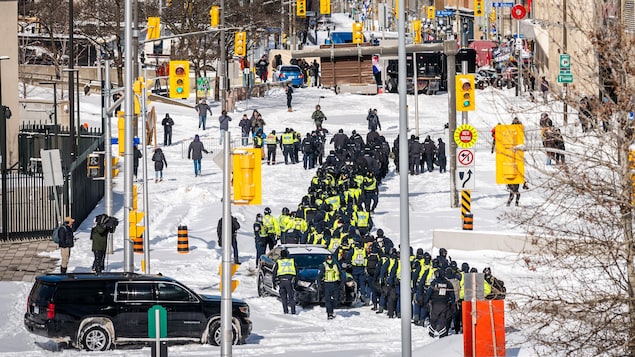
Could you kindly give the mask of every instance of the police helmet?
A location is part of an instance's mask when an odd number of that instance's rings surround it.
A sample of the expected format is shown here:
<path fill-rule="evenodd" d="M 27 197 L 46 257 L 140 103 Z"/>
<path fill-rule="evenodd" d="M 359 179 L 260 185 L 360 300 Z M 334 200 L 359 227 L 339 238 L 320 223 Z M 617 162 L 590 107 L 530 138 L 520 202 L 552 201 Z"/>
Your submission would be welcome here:
<path fill-rule="evenodd" d="M 457 262 L 455 261 L 451 261 L 449 265 L 451 267 L 455 269 L 458 267 Z"/>
<path fill-rule="evenodd" d="M 287 249 L 283 249 L 282 251 L 281 249 L 280 256 L 283 258 L 287 258 L 289 254 Z"/>
<path fill-rule="evenodd" d="M 416 252 L 416 256 L 419 257 L 423 257 L 424 252 L 422 248 L 418 248 Z"/>
<path fill-rule="evenodd" d="M 439 268 L 440 266 L 439 260 L 436 258 L 432 260 L 432 264 L 433 268 Z"/>
<path fill-rule="evenodd" d="M 470 267 L 468 263 L 467 262 L 463 262 L 461 266 L 461 271 L 465 273 L 468 273 L 470 271 Z"/>
<path fill-rule="evenodd" d="M 434 272 L 435 279 L 436 278 L 440 278 L 444 277 L 444 271 L 441 269 L 436 269 Z"/>
<path fill-rule="evenodd" d="M 271 209 L 268 207 L 267 206 L 264 210 L 264 214 L 267 215 L 267 214 L 271 214 Z"/>
<path fill-rule="evenodd" d="M 469 273 L 478 273 L 478 271 L 476 267 L 472 267 L 471 269 L 470 267 Z"/>
<path fill-rule="evenodd" d="M 444 248 L 440 248 L 439 253 L 440 256 L 446 257 L 447 255 L 447 250 Z"/>
<path fill-rule="evenodd" d="M 384 233 L 383 229 L 378 229 L 376 233 L 377 233 L 377 237 L 380 238 L 380 237 L 384 237 Z"/>
<path fill-rule="evenodd" d="M 483 272 L 485 276 L 491 276 L 491 268 L 489 267 L 487 267 L 483 269 Z"/>
<path fill-rule="evenodd" d="M 288 215 L 289 213 L 289 208 L 285 207 L 283 207 L 282 212 L 282 214 Z"/>
<path fill-rule="evenodd" d="M 445 277 L 449 279 L 451 279 L 455 277 L 455 275 L 453 269 L 449 267 L 448 266 L 445 270 Z"/>

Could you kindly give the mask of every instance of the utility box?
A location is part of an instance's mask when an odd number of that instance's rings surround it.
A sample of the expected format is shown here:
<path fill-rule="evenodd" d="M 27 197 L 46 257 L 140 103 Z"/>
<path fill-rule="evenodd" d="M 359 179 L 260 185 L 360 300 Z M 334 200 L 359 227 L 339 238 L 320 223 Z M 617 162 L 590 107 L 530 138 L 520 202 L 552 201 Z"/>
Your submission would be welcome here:
<path fill-rule="evenodd" d="M 462 302 L 462 313 L 464 348 L 464 356 L 468 357 L 487 357 L 496 356 L 501 357 L 506 356 L 505 339 L 504 300 L 476 300 L 475 313 L 472 310 L 472 301 L 466 300 Z"/>

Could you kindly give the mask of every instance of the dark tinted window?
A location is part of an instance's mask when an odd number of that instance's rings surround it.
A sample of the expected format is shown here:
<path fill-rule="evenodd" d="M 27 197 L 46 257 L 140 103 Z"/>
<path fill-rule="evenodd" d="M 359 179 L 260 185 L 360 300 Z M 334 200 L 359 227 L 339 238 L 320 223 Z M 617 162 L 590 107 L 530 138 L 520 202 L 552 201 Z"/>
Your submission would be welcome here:
<path fill-rule="evenodd" d="M 190 301 L 190 293 L 182 287 L 174 284 L 164 283 L 157 283 L 158 300 L 163 301 L 176 301 L 185 302 Z"/>
<path fill-rule="evenodd" d="M 301 73 L 301 72 L 300 68 L 296 67 L 282 67 L 281 70 L 281 72 L 292 73 Z"/>
<path fill-rule="evenodd" d="M 77 282 L 67 282 L 59 284 L 57 291 L 55 295 L 54 302 L 60 304 L 92 304 L 103 303 L 107 295 L 106 286 L 106 282 L 102 281 L 79 281 Z"/>
<path fill-rule="evenodd" d="M 152 289 L 152 283 L 119 283 L 117 286 L 117 301 L 146 301 L 155 300 Z"/>
<path fill-rule="evenodd" d="M 326 259 L 326 254 L 295 254 L 291 256 L 294 258 L 295 264 L 297 268 L 302 268 L 317 269 Z"/>
<path fill-rule="evenodd" d="M 30 298 L 33 303 L 39 304 L 43 304 L 48 303 L 51 299 L 55 290 L 55 286 L 46 284 L 40 281 L 36 281 L 31 291 Z"/>

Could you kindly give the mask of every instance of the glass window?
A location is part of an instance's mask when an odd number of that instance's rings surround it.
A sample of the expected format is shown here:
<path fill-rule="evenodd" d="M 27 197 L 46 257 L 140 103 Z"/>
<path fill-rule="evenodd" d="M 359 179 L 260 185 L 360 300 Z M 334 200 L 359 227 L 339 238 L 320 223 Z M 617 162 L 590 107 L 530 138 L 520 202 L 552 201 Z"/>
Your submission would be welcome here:
<path fill-rule="evenodd" d="M 131 301 L 149 301 L 154 300 L 151 283 L 119 283 L 117 291 L 117 300 L 122 301 L 122 300 Z"/>
<path fill-rule="evenodd" d="M 190 301 L 190 293 L 182 287 L 174 284 L 166 283 L 158 283 L 157 286 L 158 296 L 158 300 L 163 301 L 171 301 L 186 302 Z"/>

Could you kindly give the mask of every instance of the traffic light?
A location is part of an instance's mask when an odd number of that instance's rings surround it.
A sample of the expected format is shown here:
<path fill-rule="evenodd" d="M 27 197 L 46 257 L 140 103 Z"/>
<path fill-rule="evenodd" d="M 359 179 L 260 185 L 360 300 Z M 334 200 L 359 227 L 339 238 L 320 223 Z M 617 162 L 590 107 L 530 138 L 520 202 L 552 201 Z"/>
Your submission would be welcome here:
<path fill-rule="evenodd" d="M 152 40 L 160 38 L 160 17 L 148 17 L 147 26 L 147 31 L 146 40 Z"/>
<path fill-rule="evenodd" d="M 132 209 L 136 211 L 137 209 L 138 211 L 138 194 L 137 185 L 132 185 Z"/>
<path fill-rule="evenodd" d="M 97 153 L 90 153 L 87 158 L 87 176 L 93 179 L 100 179 L 104 177 L 104 155 Z"/>
<path fill-rule="evenodd" d="M 331 5 L 330 0 L 320 0 L 320 14 L 330 14 L 331 12 Z"/>
<path fill-rule="evenodd" d="M 211 7 L 210 12 L 210 24 L 212 28 L 218 28 L 219 24 L 220 11 L 220 7 L 215 5 Z"/>
<path fill-rule="evenodd" d="M 234 38 L 234 55 L 237 56 L 242 57 L 246 55 L 246 47 L 247 45 L 246 32 L 242 31 L 238 32 L 236 32 Z"/>
<path fill-rule="evenodd" d="M 129 211 L 129 237 L 135 244 L 135 246 L 141 246 L 141 250 L 135 248 L 135 252 L 139 253 L 139 252 L 143 253 L 142 246 L 142 240 L 140 243 L 138 239 L 142 237 L 145 230 L 145 226 L 138 224 L 144 219 L 145 213 L 140 211 L 134 210 Z"/>
<path fill-rule="evenodd" d="M 120 157 L 112 157 L 111 160 L 111 165 L 112 163 L 111 169 L 112 174 L 111 176 L 112 178 L 116 177 L 119 173 L 120 172 L 118 164 L 119 158 Z"/>
<path fill-rule="evenodd" d="M 169 78 L 170 82 L 169 95 L 170 98 L 177 98 L 186 99 L 190 96 L 189 65 L 189 61 L 183 61 L 171 60 L 169 66 Z"/>
<path fill-rule="evenodd" d="M 125 145 L 125 115 L 123 111 L 119 111 L 117 115 L 118 115 L 118 148 L 119 156 L 123 156 L 124 155 Z"/>
<path fill-rule="evenodd" d="M 134 103 L 134 113 L 137 115 L 141 114 L 140 113 L 140 100 L 142 93 L 143 88 L 145 87 L 144 84 L 145 81 L 143 77 L 138 77 L 133 84 L 133 92 L 135 93 L 133 101 Z"/>
<path fill-rule="evenodd" d="M 239 264 L 231 264 L 231 277 L 233 277 L 233 276 L 240 266 Z M 231 281 L 232 287 L 231 291 L 234 292 L 238 285 L 239 285 L 239 281 L 238 280 L 234 280 L 232 279 Z M 219 289 L 222 293 L 222 265 L 224 264 L 220 264 L 219 267 L 219 276 L 221 277 L 221 281 Z"/>
<path fill-rule="evenodd" d="M 412 25 L 413 39 L 413 43 L 418 44 L 422 42 L 421 24 L 421 20 L 416 19 L 418 20 L 412 20 Z"/>
<path fill-rule="evenodd" d="M 456 111 L 475 111 L 475 99 L 474 74 L 460 74 L 456 76 L 455 80 L 456 100 Z"/>
<path fill-rule="evenodd" d="M 364 43 L 363 26 L 364 25 L 360 22 L 353 22 L 352 27 L 352 37 L 353 43 L 358 44 Z"/>
<path fill-rule="evenodd" d="M 241 148 L 233 151 L 233 164 L 232 168 L 233 180 L 233 203 L 237 205 L 240 204 L 257 205 L 261 204 L 262 198 L 261 169 L 261 150 L 252 148 L 247 149 Z"/>
<path fill-rule="evenodd" d="M 483 0 L 474 0 L 474 15 L 475 17 L 479 17 L 484 15 L 484 11 Z"/>
<path fill-rule="evenodd" d="M 297 17 L 304 18 L 306 17 L 306 0 L 297 0 L 297 2 L 296 13 Z"/>
<path fill-rule="evenodd" d="M 428 6 L 427 9 L 427 19 L 435 19 L 436 13 L 436 11 L 435 6 Z"/>
<path fill-rule="evenodd" d="M 489 19 L 491 23 L 496 21 L 496 15 L 497 17 L 496 10 L 493 8 L 492 8 Z"/>
<path fill-rule="evenodd" d="M 524 172 L 524 151 L 517 147 L 524 144 L 524 129 L 522 124 L 512 124 L 510 125 L 497 125 L 495 130 L 496 170 L 496 184 L 521 184 L 525 183 Z"/>

